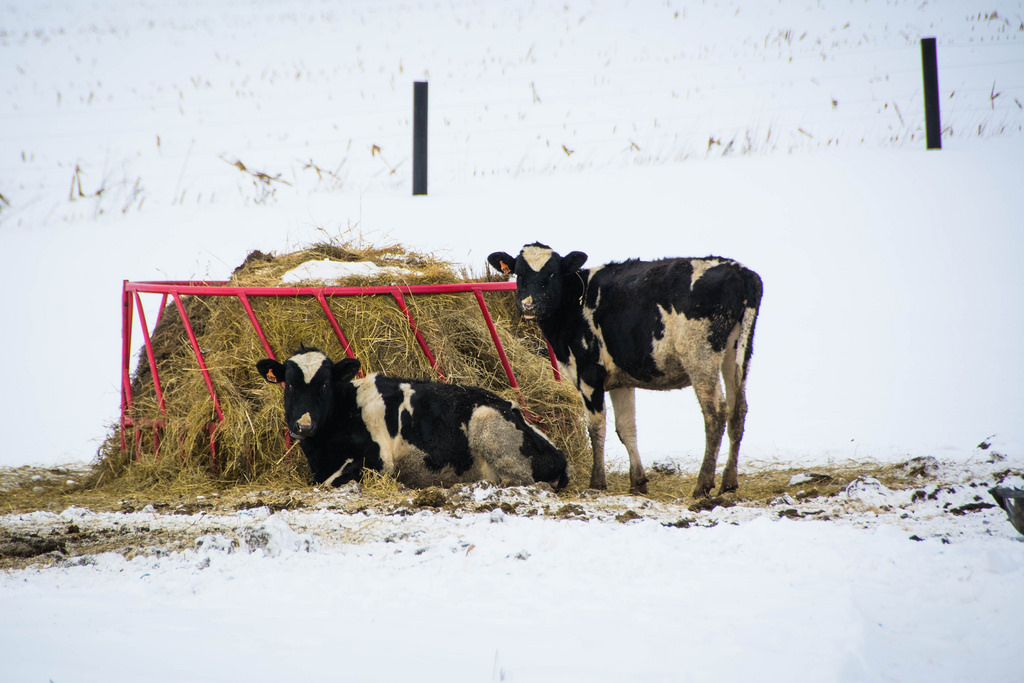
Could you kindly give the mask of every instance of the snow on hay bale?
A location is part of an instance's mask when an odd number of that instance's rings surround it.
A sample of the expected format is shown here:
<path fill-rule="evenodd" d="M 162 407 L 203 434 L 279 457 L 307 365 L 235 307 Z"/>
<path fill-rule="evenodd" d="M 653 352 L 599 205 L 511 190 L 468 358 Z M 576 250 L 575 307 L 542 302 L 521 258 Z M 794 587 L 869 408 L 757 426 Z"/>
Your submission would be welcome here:
<path fill-rule="evenodd" d="M 215 429 L 217 478 L 237 482 L 284 480 L 293 483 L 310 481 L 304 457 L 297 445 L 286 453 L 282 390 L 261 380 L 254 365 L 267 355 L 238 299 L 230 296 L 191 296 L 182 298 L 223 410 L 224 421 Z M 115 428 L 100 450 L 100 478 L 128 477 L 142 481 L 205 479 L 212 474 L 209 425 L 216 423 L 213 404 L 175 305 L 169 303 L 153 333 L 152 342 L 166 409 L 160 413 L 145 347 L 139 348 L 137 368 L 132 377 L 133 406 L 131 416 L 137 425 L 163 422 L 157 449 L 152 428 L 126 433 L 128 448 L 122 451 L 119 431 Z M 400 245 L 381 248 L 348 244 L 320 244 L 295 253 L 274 256 L 253 251 L 229 279 L 232 286 L 431 284 L 470 281 L 470 274 L 445 261 L 408 251 Z M 551 440 L 569 456 L 573 474 L 583 472 L 588 446 L 580 401 L 574 387 L 555 382 L 542 337 L 535 326 L 520 321 L 512 292 L 492 292 L 484 295 L 529 411 L 539 418 Z M 521 396 L 511 389 L 474 295 L 462 294 L 404 296 L 405 301 L 447 381 L 479 386 L 522 404 Z M 419 379 L 438 378 L 419 346 L 404 314 L 390 295 L 328 298 L 330 308 L 365 371 Z M 316 298 L 308 297 L 250 297 L 251 305 L 276 356 L 283 359 L 303 345 L 316 346 L 336 360 L 346 355 Z"/>

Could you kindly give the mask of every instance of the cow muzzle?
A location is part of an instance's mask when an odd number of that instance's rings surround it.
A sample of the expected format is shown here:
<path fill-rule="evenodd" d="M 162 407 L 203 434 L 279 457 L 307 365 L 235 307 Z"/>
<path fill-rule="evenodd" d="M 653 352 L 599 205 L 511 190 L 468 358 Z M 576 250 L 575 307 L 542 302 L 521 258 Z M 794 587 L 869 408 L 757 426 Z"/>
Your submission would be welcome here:
<path fill-rule="evenodd" d="M 520 309 L 522 316 L 525 320 L 534 320 L 537 315 L 537 309 L 535 305 L 532 301 L 532 296 L 531 298 L 520 302 Z"/>
<path fill-rule="evenodd" d="M 309 413 L 304 413 L 292 426 L 289 430 L 291 437 L 297 440 L 300 440 L 312 435 L 313 431 L 313 425 Z"/>

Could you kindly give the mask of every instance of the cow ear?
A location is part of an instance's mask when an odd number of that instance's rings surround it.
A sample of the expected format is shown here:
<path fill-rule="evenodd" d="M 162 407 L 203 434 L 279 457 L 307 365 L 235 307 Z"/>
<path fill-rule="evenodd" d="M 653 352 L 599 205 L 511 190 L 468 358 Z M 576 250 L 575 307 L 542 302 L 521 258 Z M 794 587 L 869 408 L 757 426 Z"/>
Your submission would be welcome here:
<path fill-rule="evenodd" d="M 563 257 L 562 264 L 562 272 L 567 274 L 579 270 L 587 260 L 588 256 L 586 253 L 578 251 L 573 251 Z"/>
<path fill-rule="evenodd" d="M 334 382 L 345 382 L 350 380 L 356 376 L 360 368 L 360 361 L 355 358 L 346 358 L 333 365 L 332 378 Z"/>
<path fill-rule="evenodd" d="M 511 274 L 515 266 L 515 259 L 504 252 L 494 252 L 488 256 L 488 263 L 496 270 L 506 275 Z"/>
<path fill-rule="evenodd" d="M 257 365 L 257 369 L 261 376 L 269 383 L 281 383 L 284 381 L 285 371 L 284 365 L 270 358 L 258 361 Z"/>

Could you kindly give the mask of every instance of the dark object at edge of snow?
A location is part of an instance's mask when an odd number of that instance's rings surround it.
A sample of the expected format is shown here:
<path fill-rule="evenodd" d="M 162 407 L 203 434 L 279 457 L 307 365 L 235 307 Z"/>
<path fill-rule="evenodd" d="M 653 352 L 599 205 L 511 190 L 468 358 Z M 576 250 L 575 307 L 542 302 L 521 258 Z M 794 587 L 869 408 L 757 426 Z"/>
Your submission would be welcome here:
<path fill-rule="evenodd" d="M 1010 522 L 1019 533 L 1024 534 L 1024 490 L 1001 487 L 995 487 L 989 490 L 989 492 L 1000 506 L 1006 511 Z"/>

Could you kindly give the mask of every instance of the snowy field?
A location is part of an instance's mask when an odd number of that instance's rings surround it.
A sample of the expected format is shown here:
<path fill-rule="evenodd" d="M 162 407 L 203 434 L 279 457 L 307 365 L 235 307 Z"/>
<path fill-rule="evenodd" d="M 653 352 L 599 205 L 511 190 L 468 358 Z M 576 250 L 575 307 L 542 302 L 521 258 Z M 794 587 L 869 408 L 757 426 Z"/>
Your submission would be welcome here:
<path fill-rule="evenodd" d="M 0 575 L 0 678 L 7 680 L 521 680 L 957 680 L 1020 677 L 1016 652 L 1024 590 L 1024 544 L 997 509 L 952 515 L 1010 470 L 1009 485 L 1024 486 L 1024 382 L 1020 188 L 1024 186 L 1024 2 L 863 1 L 498 3 L 274 2 L 25 1 L 3 2 L 0 25 L 0 246 L 7 258 L 0 314 L 7 389 L 0 399 L 0 465 L 87 463 L 117 416 L 121 280 L 224 278 L 253 249 L 285 252 L 325 238 L 395 241 L 483 269 L 485 255 L 539 239 L 560 251 L 585 250 L 594 264 L 629 257 L 725 255 L 758 270 L 766 285 L 748 392 L 750 410 L 740 467 L 756 461 L 813 465 L 855 459 L 939 458 L 946 487 L 910 501 L 911 492 L 848 493 L 835 510 L 791 520 L 774 509 L 731 508 L 695 514 L 689 529 L 667 527 L 679 511 L 624 498 L 643 518 L 624 523 L 595 512 L 587 521 L 479 513 L 368 517 L 336 511 L 251 512 L 220 520 L 73 509 L 1 518 L 4 530 L 211 524 L 214 540 L 183 552 L 100 555 L 74 565 Z M 640 449 L 647 463 L 670 459 L 696 470 L 704 432 L 693 392 L 638 393 Z M 937 37 L 945 149 L 925 151 L 919 39 Z M 430 195 L 411 197 L 412 81 L 430 82 Z M 273 543 L 248 545 L 244 529 L 262 524 Z M 610 437 L 609 456 L 621 462 L 625 451 Z"/>
<path fill-rule="evenodd" d="M 165 681 L 713 681 L 929 681 L 1016 680 L 1019 676 L 1019 613 L 1024 601 L 1024 544 L 998 508 L 971 512 L 978 494 L 992 502 L 976 483 L 1006 465 L 981 458 L 943 473 L 950 484 L 894 492 L 864 480 L 834 499 L 780 500 L 767 510 L 740 505 L 698 513 L 633 497 L 567 503 L 549 492 L 476 486 L 449 495 L 451 512 L 410 505 L 387 514 L 345 511 L 359 498 L 349 490 L 302 496 L 308 506 L 274 513 L 254 496 L 240 513 L 140 510 L 98 514 L 81 508 L 6 517 L 0 529 L 58 539 L 89 534 L 117 539 L 164 530 L 195 541 L 182 552 L 108 552 L 63 559 L 54 569 L 13 571 L 0 578 L 5 681 Z M 1018 475 L 1005 483 L 1024 487 Z"/>

